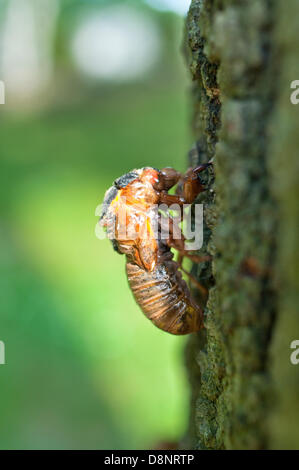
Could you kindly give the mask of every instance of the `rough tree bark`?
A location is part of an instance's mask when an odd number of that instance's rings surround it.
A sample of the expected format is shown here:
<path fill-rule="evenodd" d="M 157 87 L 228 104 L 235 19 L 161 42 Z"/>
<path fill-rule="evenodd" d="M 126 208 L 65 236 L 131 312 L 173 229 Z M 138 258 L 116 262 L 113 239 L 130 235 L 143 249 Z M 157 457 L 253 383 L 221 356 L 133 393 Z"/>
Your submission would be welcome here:
<path fill-rule="evenodd" d="M 212 255 L 213 262 L 193 267 L 194 272 L 210 292 L 205 312 L 205 330 L 189 340 L 186 356 L 192 391 L 190 427 L 184 446 L 200 449 L 238 449 L 299 448 L 299 398 L 299 367 L 290 363 L 290 343 L 299 337 L 299 254 L 296 246 L 299 232 L 299 210 L 298 159 L 296 153 L 299 143 L 298 115 L 299 108 L 290 103 L 290 83 L 299 78 L 297 27 L 299 4 L 296 0 L 193 0 L 188 14 L 186 32 L 186 48 L 188 63 L 193 79 L 193 127 L 197 148 L 189 153 L 191 165 L 214 159 L 214 175 L 211 170 L 205 183 L 211 188 L 201 198 L 205 208 L 204 249 Z"/>

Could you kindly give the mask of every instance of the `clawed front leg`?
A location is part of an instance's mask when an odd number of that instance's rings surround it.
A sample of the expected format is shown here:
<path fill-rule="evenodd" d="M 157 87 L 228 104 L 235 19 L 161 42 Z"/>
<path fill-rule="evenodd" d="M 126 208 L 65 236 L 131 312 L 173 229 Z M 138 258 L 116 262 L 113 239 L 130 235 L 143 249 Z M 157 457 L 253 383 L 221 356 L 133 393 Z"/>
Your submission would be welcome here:
<path fill-rule="evenodd" d="M 169 188 L 169 183 L 167 186 L 160 184 L 159 190 L 161 190 L 160 197 L 160 203 L 163 203 L 169 206 L 174 204 L 178 204 L 181 208 L 185 204 L 191 204 L 199 194 L 205 190 L 205 188 L 200 181 L 198 175 L 212 164 L 208 163 L 199 166 L 193 169 L 189 169 L 186 174 L 179 179 L 179 173 L 175 172 L 175 175 L 169 176 L 167 181 L 170 182 L 171 180 L 171 185 Z M 177 191 L 175 195 L 168 194 L 168 190 L 176 183 L 178 183 Z M 163 169 L 163 178 L 167 178 L 164 174 L 167 169 Z M 168 169 L 169 173 L 171 171 L 169 170 L 176 171 L 171 169 Z"/>
<path fill-rule="evenodd" d="M 202 184 L 199 178 L 199 174 L 206 169 L 212 164 L 207 162 L 207 164 L 203 164 L 193 169 L 192 168 L 187 171 L 185 175 L 182 179 L 182 182 L 178 184 L 177 193 L 178 196 L 183 199 L 185 204 L 190 204 L 194 201 L 198 194 L 202 193 L 206 188 Z"/>

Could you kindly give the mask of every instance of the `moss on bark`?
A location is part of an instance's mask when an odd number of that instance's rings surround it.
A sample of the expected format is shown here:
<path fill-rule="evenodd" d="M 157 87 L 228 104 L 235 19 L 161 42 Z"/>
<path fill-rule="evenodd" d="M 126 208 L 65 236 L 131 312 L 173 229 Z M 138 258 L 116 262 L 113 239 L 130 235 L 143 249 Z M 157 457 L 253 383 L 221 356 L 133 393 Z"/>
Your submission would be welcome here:
<path fill-rule="evenodd" d="M 294 0 L 287 6 L 280 0 L 254 0 L 239 2 L 232 0 L 193 0 L 188 14 L 186 30 L 186 47 L 188 63 L 193 79 L 193 128 L 198 150 L 190 152 L 190 163 L 194 165 L 213 158 L 215 178 L 211 170 L 206 182 L 210 189 L 200 198 L 205 205 L 205 238 L 204 247 L 213 257 L 212 263 L 192 267 L 198 277 L 209 289 L 209 298 L 205 313 L 205 331 L 191 338 L 187 349 L 186 360 L 190 375 L 192 394 L 189 440 L 189 445 L 199 449 L 255 449 L 288 447 L 299 448 L 299 436 L 293 410 L 299 415 L 299 404 L 294 387 L 299 386 L 298 371 L 290 362 L 290 344 L 293 339 L 299 339 L 298 292 L 298 267 L 296 245 L 299 223 L 295 169 L 298 164 L 296 154 L 299 137 L 297 130 L 298 112 L 289 99 L 291 81 L 299 78 L 299 68 L 296 49 L 296 13 L 299 7 Z M 287 424 L 290 420 L 293 424 L 292 438 Z"/>

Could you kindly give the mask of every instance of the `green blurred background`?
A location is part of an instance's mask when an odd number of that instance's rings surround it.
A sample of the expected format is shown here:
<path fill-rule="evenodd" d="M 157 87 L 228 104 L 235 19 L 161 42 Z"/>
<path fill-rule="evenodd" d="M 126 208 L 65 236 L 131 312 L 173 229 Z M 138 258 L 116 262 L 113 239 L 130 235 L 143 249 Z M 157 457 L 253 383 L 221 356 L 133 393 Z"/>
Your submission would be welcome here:
<path fill-rule="evenodd" d="M 1 0 L 0 5 L 0 78 L 6 85 L 6 104 L 0 106 L 1 208 L 1 293 L 0 338 L 6 345 L 6 365 L 0 365 L 0 449 L 88 448 L 125 449 L 153 448 L 163 441 L 177 441 L 187 425 L 189 395 L 183 361 L 184 338 L 173 337 L 158 330 L 146 319 L 135 304 L 127 284 L 124 269 L 125 259 L 114 252 L 107 240 L 98 240 L 95 235 L 95 210 L 114 179 L 129 170 L 147 165 L 158 167 L 171 166 L 183 170 L 185 157 L 189 145 L 188 122 L 187 76 L 180 50 L 183 32 L 183 14 L 189 2 L 170 0 L 135 1 L 57 0 Z"/>

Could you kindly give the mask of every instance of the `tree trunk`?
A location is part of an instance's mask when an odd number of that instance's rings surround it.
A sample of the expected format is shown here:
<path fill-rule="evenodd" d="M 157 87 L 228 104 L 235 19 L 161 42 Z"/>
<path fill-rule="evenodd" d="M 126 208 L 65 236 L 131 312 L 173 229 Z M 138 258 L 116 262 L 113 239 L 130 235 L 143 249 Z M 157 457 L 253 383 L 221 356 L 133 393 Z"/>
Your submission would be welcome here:
<path fill-rule="evenodd" d="M 212 262 L 193 267 L 193 272 L 210 291 L 205 313 L 205 330 L 189 339 L 186 356 L 192 391 L 190 429 L 184 445 L 201 449 L 238 449 L 299 448 L 299 398 L 299 366 L 290 364 L 291 342 L 299 338 L 299 253 L 296 248 L 299 228 L 299 187 L 297 183 L 299 136 L 297 127 L 299 108 L 290 103 L 290 83 L 299 78 L 297 27 L 299 4 L 297 0 L 245 0 L 241 2 L 230 0 L 193 0 L 188 14 L 186 32 L 186 53 L 193 80 L 193 128 L 197 146 L 190 154 L 191 166 L 213 159 L 215 169 L 206 176 L 206 185 L 210 188 L 203 195 L 205 222 L 203 251 L 212 254 Z"/>

